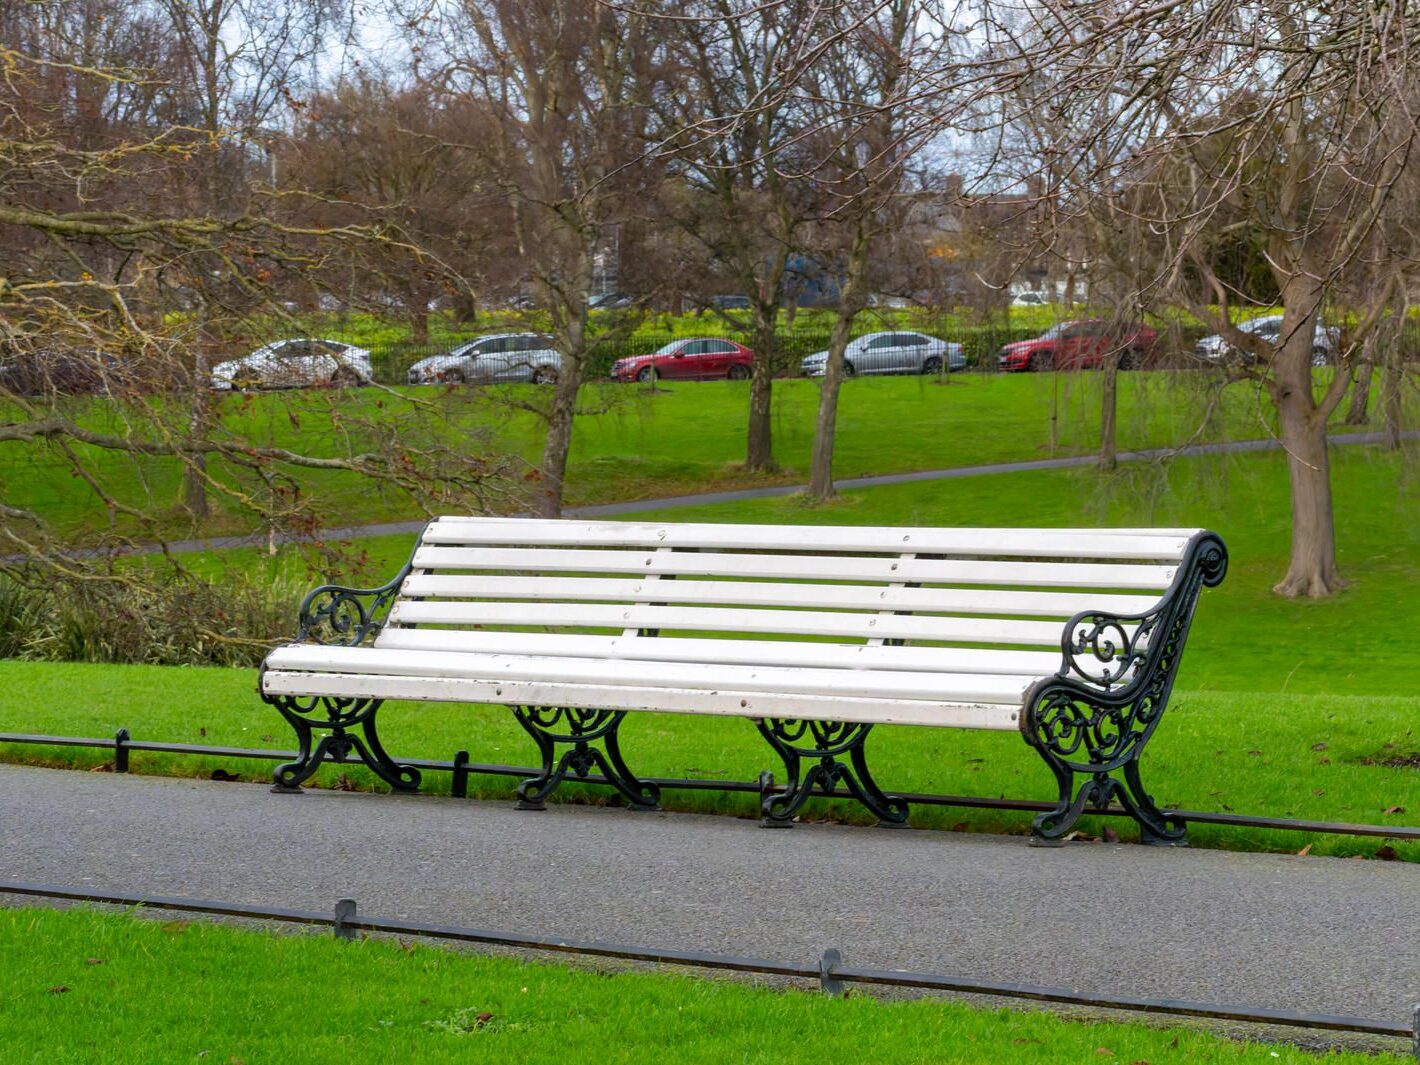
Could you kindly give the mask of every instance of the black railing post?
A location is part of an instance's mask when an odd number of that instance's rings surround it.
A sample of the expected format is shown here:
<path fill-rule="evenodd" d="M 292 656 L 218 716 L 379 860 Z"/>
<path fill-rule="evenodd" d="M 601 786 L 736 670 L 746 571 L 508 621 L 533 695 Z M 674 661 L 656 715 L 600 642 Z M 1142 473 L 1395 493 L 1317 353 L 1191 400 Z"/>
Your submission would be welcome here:
<path fill-rule="evenodd" d="M 833 970 L 843 961 L 840 951 L 834 947 L 824 950 L 819 961 L 819 981 L 821 991 L 832 997 L 843 997 L 844 987 L 843 981 L 835 977 Z"/>
<path fill-rule="evenodd" d="M 129 730 L 120 727 L 115 733 L 114 742 L 114 772 L 125 773 L 129 771 L 129 751 L 127 745 L 131 737 Z"/>
<path fill-rule="evenodd" d="M 454 798 L 467 798 L 469 753 L 467 750 L 460 750 L 455 753 L 451 767 L 452 774 L 451 793 Z"/>
<path fill-rule="evenodd" d="M 357 937 L 355 930 L 349 927 L 348 923 L 356 918 L 357 904 L 354 899 L 342 898 L 336 902 L 334 911 L 333 934 L 337 939 L 353 940 Z"/>

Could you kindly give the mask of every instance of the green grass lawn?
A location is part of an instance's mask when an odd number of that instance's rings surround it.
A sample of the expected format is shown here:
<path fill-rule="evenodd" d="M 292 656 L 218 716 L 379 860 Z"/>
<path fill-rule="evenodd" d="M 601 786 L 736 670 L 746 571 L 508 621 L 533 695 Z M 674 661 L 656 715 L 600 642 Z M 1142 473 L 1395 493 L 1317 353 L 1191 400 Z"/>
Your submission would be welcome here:
<path fill-rule="evenodd" d="M 1038 1012 L 975 1009 L 940 1000 L 882 1001 L 856 994 L 835 1000 L 821 994 L 655 973 L 536 964 L 382 940 L 337 941 L 327 935 L 261 933 L 201 922 L 147 920 L 80 910 L 0 909 L 0 1005 L 7 1065 L 94 1062 L 114 1065 L 205 1060 L 229 1065 L 290 1059 L 306 1062 L 605 1062 L 774 1063 L 822 1061 L 828 1044 L 835 1060 L 885 1065 L 1020 1062 L 1308 1062 L 1317 1056 L 1287 1045 L 1233 1042 L 1193 1030 L 1064 1020 Z M 1402 1061 L 1399 1056 L 1334 1053 L 1324 1060 L 1345 1063 Z"/>
<path fill-rule="evenodd" d="M 846 385 L 840 407 L 835 471 L 845 477 L 1089 453 L 1098 446 L 1098 374 L 956 375 L 945 382 L 919 377 L 860 379 Z M 570 504 L 658 497 L 748 484 L 801 482 L 807 469 L 818 394 L 818 383 L 797 378 L 776 383 L 774 404 L 775 452 L 785 471 L 775 478 L 748 477 L 735 466 L 743 460 L 748 386 L 741 382 L 668 383 L 655 393 L 636 386 L 595 386 L 586 395 L 587 414 L 578 420 L 569 469 Z M 318 391 L 221 397 L 222 431 L 234 439 L 331 456 L 351 441 L 358 447 L 375 446 L 372 424 L 407 424 L 464 452 L 508 455 L 533 464 L 540 458 L 542 422 L 519 405 L 535 395 L 529 385 L 491 388 Z M 107 507 L 49 443 L 0 448 L 0 487 L 8 504 L 34 510 L 76 541 L 113 531 L 140 536 L 250 531 L 250 520 L 213 493 L 215 518 L 196 530 L 173 510 L 179 495 L 178 470 L 171 462 L 75 447 L 93 475 L 117 500 L 161 515 L 156 527 L 146 529 Z M 1220 408 L 1207 415 L 1201 373 L 1157 372 L 1122 375 L 1119 440 L 1121 448 L 1164 446 L 1195 437 L 1200 440 L 1261 438 L 1271 432 L 1250 386 L 1231 385 Z M 302 499 L 311 516 L 331 526 L 411 517 L 419 508 L 406 496 L 350 474 L 309 469 L 301 474 Z M 121 436 L 142 426 L 108 400 L 74 399 L 74 415 L 95 429 Z"/>

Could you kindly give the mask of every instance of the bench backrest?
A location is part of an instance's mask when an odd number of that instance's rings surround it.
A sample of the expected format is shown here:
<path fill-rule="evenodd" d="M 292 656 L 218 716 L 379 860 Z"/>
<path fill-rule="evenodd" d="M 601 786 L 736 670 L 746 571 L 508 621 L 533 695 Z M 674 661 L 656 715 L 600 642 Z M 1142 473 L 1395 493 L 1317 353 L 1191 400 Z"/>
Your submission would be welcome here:
<path fill-rule="evenodd" d="M 1148 613 L 1176 581 L 1194 529 L 1025 529 L 784 526 L 448 517 L 426 527 L 376 646 L 411 649 L 588 655 L 794 665 L 844 665 L 981 672 L 1048 673 L 1058 668 L 1064 623 L 1083 610 L 1128 615 Z"/>

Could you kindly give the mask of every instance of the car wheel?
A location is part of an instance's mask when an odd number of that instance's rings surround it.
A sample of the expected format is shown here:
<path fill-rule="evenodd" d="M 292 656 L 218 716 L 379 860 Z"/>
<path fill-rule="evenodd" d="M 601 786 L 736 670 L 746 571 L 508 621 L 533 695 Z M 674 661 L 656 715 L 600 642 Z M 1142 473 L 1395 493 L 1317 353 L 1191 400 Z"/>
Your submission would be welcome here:
<path fill-rule="evenodd" d="M 1328 365 L 1330 361 L 1330 356 L 1327 349 L 1319 346 L 1313 348 L 1311 355 L 1311 365 L 1314 367 L 1322 367 Z"/>
<path fill-rule="evenodd" d="M 842 377 L 849 378 L 856 376 L 856 369 L 852 363 L 845 361 L 842 366 Z"/>
<path fill-rule="evenodd" d="M 443 375 L 442 379 L 444 383 L 449 384 L 461 385 L 466 383 L 466 376 L 462 370 L 455 368 L 448 371 Z"/>
<path fill-rule="evenodd" d="M 660 378 L 659 372 L 653 366 L 645 366 L 638 371 L 635 377 L 637 382 L 645 383 Z"/>
<path fill-rule="evenodd" d="M 341 388 L 358 387 L 361 383 L 361 378 L 354 370 L 348 367 L 339 367 L 329 380 L 331 385 Z"/>
<path fill-rule="evenodd" d="M 1054 369 L 1053 358 L 1047 353 L 1041 352 L 1037 352 L 1030 357 L 1028 365 L 1029 370 L 1033 372 L 1046 372 Z"/>
<path fill-rule="evenodd" d="M 922 373 L 928 375 L 940 373 L 942 366 L 942 360 L 938 357 L 934 356 L 926 359 L 922 365 Z"/>
<path fill-rule="evenodd" d="M 751 376 L 749 367 L 739 364 L 734 364 L 729 367 L 728 376 L 729 380 L 743 380 L 747 379 Z"/>
<path fill-rule="evenodd" d="M 539 367 L 533 373 L 532 380 L 533 384 L 554 385 L 558 382 L 558 375 L 557 371 L 549 367 Z"/>
<path fill-rule="evenodd" d="M 1135 370 L 1139 368 L 1141 364 L 1141 353 L 1136 349 L 1129 349 L 1121 353 L 1118 365 L 1119 370 Z"/>

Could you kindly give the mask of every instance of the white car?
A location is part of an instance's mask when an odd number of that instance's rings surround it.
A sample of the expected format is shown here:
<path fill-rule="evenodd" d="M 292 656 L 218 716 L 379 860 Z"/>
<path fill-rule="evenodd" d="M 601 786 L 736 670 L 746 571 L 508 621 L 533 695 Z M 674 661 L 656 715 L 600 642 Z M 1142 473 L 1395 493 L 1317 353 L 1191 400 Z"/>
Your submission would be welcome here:
<path fill-rule="evenodd" d="M 843 374 L 848 377 L 858 374 L 934 374 L 945 368 L 950 372 L 966 368 L 966 361 L 962 345 L 915 332 L 875 332 L 853 339 L 845 348 Z M 820 351 L 803 358 L 800 372 L 811 377 L 825 376 L 828 351 Z"/>
<path fill-rule="evenodd" d="M 294 388 L 326 385 L 351 386 L 370 383 L 373 377 L 370 352 L 365 349 L 327 339 L 297 338 L 270 343 L 241 358 L 220 363 L 211 369 L 211 385 L 215 389 Z"/>
<path fill-rule="evenodd" d="M 534 333 L 509 333 L 484 336 L 464 343 L 442 354 L 426 357 L 413 364 L 407 372 L 407 382 L 412 385 L 441 383 L 454 384 L 473 382 L 529 382 L 543 384 L 556 384 L 561 368 L 561 356 L 550 337 Z"/>
<path fill-rule="evenodd" d="M 1222 336 L 1214 334 L 1201 339 L 1195 344 L 1194 353 L 1196 357 L 1215 363 L 1253 361 L 1254 357 L 1251 352 L 1240 351 Z M 1340 331 L 1335 327 L 1328 327 L 1317 321 L 1313 338 L 1312 365 L 1324 365 L 1333 360 L 1338 352 L 1340 344 Z M 1277 344 L 1284 318 L 1278 314 L 1251 319 L 1237 325 L 1241 331 L 1257 336 L 1270 344 Z"/>

